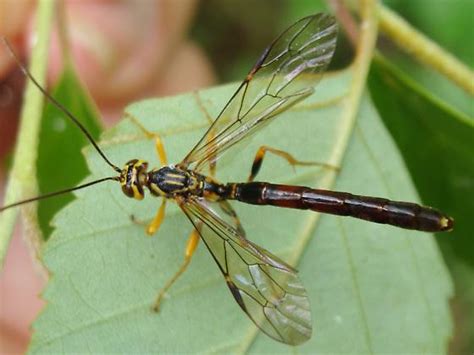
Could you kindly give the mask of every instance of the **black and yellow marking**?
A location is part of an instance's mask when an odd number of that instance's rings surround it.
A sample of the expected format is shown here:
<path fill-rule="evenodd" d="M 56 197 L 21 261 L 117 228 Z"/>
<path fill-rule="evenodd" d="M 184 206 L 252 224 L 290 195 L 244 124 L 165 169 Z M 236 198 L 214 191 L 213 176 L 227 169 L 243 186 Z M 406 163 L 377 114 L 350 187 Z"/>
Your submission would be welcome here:
<path fill-rule="evenodd" d="M 124 167 L 121 172 L 119 179 L 122 189 L 125 195 L 129 197 L 134 198 L 141 201 L 144 197 L 144 188 L 147 184 L 148 176 L 147 171 L 148 167 L 148 163 L 142 160 L 137 159 L 133 159 L 126 163 Z"/>
<path fill-rule="evenodd" d="M 171 197 L 176 194 L 199 190 L 199 188 L 203 185 L 204 177 L 191 171 L 172 166 L 166 166 L 159 169 L 155 169 L 149 172 L 148 177 L 148 187 L 153 194 L 159 196 Z"/>

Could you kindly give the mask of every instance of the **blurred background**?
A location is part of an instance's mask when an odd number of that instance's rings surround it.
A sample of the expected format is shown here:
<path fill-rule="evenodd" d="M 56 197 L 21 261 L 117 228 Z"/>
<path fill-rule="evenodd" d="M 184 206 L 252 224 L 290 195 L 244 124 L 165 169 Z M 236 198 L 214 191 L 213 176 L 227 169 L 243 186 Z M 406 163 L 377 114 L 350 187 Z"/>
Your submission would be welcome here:
<path fill-rule="evenodd" d="M 103 121 L 97 124 L 99 133 L 101 125 L 109 126 L 118 120 L 125 106 L 129 103 L 143 98 L 172 95 L 213 85 L 242 79 L 266 45 L 284 28 L 302 16 L 329 9 L 326 2 L 310 0 L 227 0 L 131 1 L 118 2 L 102 1 L 65 1 L 68 36 L 71 53 L 78 75 L 97 106 Z M 32 260 L 31 253 L 23 244 L 17 234 L 10 248 L 4 272 L 0 276 L 0 342 L 3 348 L 0 352 L 24 352 L 30 336 L 29 326 L 42 306 L 37 296 L 44 284 L 44 279 Z M 470 0 L 386 0 L 385 4 L 398 13 L 411 24 L 472 68 L 474 64 L 474 2 Z M 472 314 L 474 294 L 471 283 L 474 275 L 474 249 L 472 223 L 441 246 L 446 261 L 455 280 L 457 296 L 452 303 L 457 333 L 449 350 L 453 353 L 474 347 Z M 2 46 L 0 51 L 0 184 L 3 198 L 4 181 L 14 144 L 25 78 Z M 435 72 L 422 66 L 397 48 L 382 35 L 379 41 L 379 48 L 391 62 L 448 108 L 472 119 L 474 115 L 474 105 L 472 97 Z M 32 0 L 1 0 L 0 5 L 0 34 L 8 38 L 21 58 L 26 62 L 30 48 L 35 39 L 33 31 L 36 2 Z M 50 89 L 61 80 L 62 62 L 58 36 L 56 30 L 53 35 L 48 63 L 48 82 Z M 331 70 L 339 69 L 351 64 L 354 50 L 342 34 Z M 410 170 L 424 202 L 447 208 L 450 213 L 450 201 L 430 200 L 432 193 L 420 191 L 421 182 L 416 177 L 417 172 Z M 460 181 L 445 181 L 446 189 L 456 189 Z M 472 196 L 474 190 L 472 178 L 466 182 Z"/>

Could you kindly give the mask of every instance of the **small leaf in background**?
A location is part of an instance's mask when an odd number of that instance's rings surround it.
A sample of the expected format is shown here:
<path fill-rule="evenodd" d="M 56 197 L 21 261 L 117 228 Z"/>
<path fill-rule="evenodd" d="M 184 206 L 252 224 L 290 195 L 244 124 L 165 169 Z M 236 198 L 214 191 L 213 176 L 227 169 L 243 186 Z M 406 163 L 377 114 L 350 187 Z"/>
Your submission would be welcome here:
<path fill-rule="evenodd" d="M 449 239 L 444 237 L 442 243 L 450 244 L 457 256 L 474 264 L 473 254 L 474 248 L 474 240 L 472 236 L 472 211 L 474 211 L 474 122 L 464 115 L 450 108 L 431 95 L 385 61 L 377 60 L 373 64 L 369 82 L 374 101 L 388 129 L 394 138 L 404 158 L 423 201 L 427 204 L 437 206 L 455 217 L 455 228 Z"/>
<path fill-rule="evenodd" d="M 423 33 L 432 38 L 449 52 L 455 53 L 457 57 L 468 65 L 474 65 L 474 46 L 472 46 L 472 32 L 466 29 L 472 29 L 472 25 L 474 6 L 474 2 L 463 0 L 441 1 L 431 2 L 430 6 L 426 6 L 426 3 L 422 1 L 413 1 L 385 0 L 384 2 L 396 11 L 408 21 L 416 26 Z"/>
<path fill-rule="evenodd" d="M 387 0 L 383 1 L 421 32 L 438 44 L 472 69 L 474 65 L 474 47 L 472 43 L 473 33 L 472 29 L 474 9 L 474 1 L 465 0 L 431 1 L 429 7 L 425 1 L 411 1 Z M 438 73 L 415 62 L 410 56 L 390 51 L 390 59 L 399 67 L 418 83 L 422 85 L 426 90 L 440 98 L 458 110 L 463 112 L 474 119 L 474 106 L 472 96 L 454 84 Z"/>
<path fill-rule="evenodd" d="M 30 353 L 81 352 L 108 353 L 138 353 L 143 352 L 180 353 L 281 353 L 295 350 L 261 334 L 234 301 L 221 274 L 203 244 L 198 248 L 189 269 L 171 289 L 158 314 L 153 313 L 150 308 L 159 290 L 180 265 L 187 236 L 192 227 L 178 207 L 169 202 L 164 223 L 153 238 L 146 237 L 142 226 L 131 223 L 131 213 L 143 221 L 151 220 L 161 201 L 148 195 L 144 201 L 136 201 L 123 196 L 118 183 L 110 183 L 77 192 L 78 198 L 59 213 L 54 220 L 56 229 L 44 249 L 44 261 L 52 276 L 44 295 L 48 305 L 35 322 Z M 233 203 L 250 239 L 286 260 L 293 260 L 310 297 L 314 329 L 312 338 L 296 350 L 302 353 L 444 353 L 452 330 L 448 302 L 452 291 L 451 282 L 432 235 L 351 219 L 308 212 Z M 341 114 L 352 75 L 350 69 L 325 76 L 313 96 L 279 117 L 250 141 L 232 148 L 226 156 L 231 158 L 226 165 L 219 161 L 217 176 L 221 181 L 243 181 L 248 174 L 252 160 L 259 146 L 265 143 L 289 152 L 302 160 L 324 162 L 348 143 L 344 161 L 333 187 L 323 183 L 330 172 L 316 167 L 298 167 L 295 171 L 279 158 L 268 157 L 258 178 L 264 181 L 323 187 L 416 202 L 417 197 L 401 158 L 368 97 L 363 100 L 355 129 L 347 135 L 347 116 Z M 129 107 L 126 112 L 138 118 L 147 129 L 161 134 L 170 162 L 179 162 L 208 128 L 208 121 L 197 103 L 195 93 L 140 102 Z M 105 135 L 101 145 L 114 162 L 124 162 L 132 158 L 142 158 L 157 166 L 154 144 L 127 118 Z M 211 117 L 216 115 L 234 91 L 234 84 L 198 92 Z M 86 151 L 92 179 L 111 173 L 92 149 Z"/>
<path fill-rule="evenodd" d="M 87 139 L 75 124 L 61 112 L 58 108 L 48 101 L 44 108 L 39 142 L 37 166 L 39 190 L 41 194 L 76 186 L 88 173 L 87 165 L 80 149 L 89 143 Z M 100 121 L 96 108 L 77 77 L 71 64 L 66 66 L 56 86 L 52 91 L 52 96 L 71 112 L 82 123 L 96 140 L 101 130 Z M 41 201 L 38 207 L 39 224 L 45 239 L 49 237 L 52 230 L 50 223 L 54 214 L 74 198 L 72 194 L 68 194 Z"/>
<path fill-rule="evenodd" d="M 455 227 L 448 237 L 437 238 L 447 262 L 452 268 L 458 292 L 466 291 L 466 293 L 457 295 L 468 300 L 474 291 L 462 285 L 466 280 L 465 276 L 458 280 L 455 272 L 461 268 L 456 263 L 462 263 L 463 276 L 470 269 L 474 279 L 474 244 L 473 233 L 474 189 L 474 121 L 434 97 L 386 61 L 379 59 L 373 62 L 369 79 L 369 85 L 375 105 L 397 145 L 411 174 L 415 185 L 424 203 L 428 205 L 436 206 L 453 216 L 455 220 Z M 471 342 L 474 338 L 474 323 L 469 326 Z M 474 316 L 472 309 L 467 311 L 471 313 L 471 323 Z"/>

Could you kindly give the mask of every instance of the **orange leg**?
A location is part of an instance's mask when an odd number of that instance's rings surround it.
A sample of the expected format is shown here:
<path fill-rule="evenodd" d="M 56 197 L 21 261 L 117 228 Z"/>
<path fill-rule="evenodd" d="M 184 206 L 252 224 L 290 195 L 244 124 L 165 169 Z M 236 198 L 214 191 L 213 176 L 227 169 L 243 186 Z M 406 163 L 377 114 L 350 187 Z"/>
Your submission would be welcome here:
<path fill-rule="evenodd" d="M 142 125 L 139 120 L 132 115 L 128 114 L 127 114 L 127 116 L 143 133 L 147 138 L 151 139 L 155 139 L 155 149 L 159 158 L 160 162 L 162 166 L 168 165 L 167 157 L 161 137 L 156 133 L 152 132 L 148 130 Z"/>
<path fill-rule="evenodd" d="M 316 162 L 306 162 L 297 160 L 291 155 L 287 152 L 266 146 L 261 146 L 257 152 L 255 157 L 251 168 L 251 172 L 248 178 L 248 182 L 253 181 L 260 170 L 266 151 L 272 153 L 285 159 L 292 166 L 320 166 L 326 168 L 335 170 L 339 170 L 339 168 L 328 164 Z"/>
<path fill-rule="evenodd" d="M 159 158 L 161 165 L 164 166 L 168 165 L 168 163 L 166 153 L 161 139 L 159 135 L 155 135 L 155 149 Z"/>
<path fill-rule="evenodd" d="M 200 238 L 199 231 L 202 227 L 202 222 L 198 222 L 197 229 L 193 229 L 189 237 L 186 245 L 184 261 L 178 270 L 168 281 L 162 289 L 161 289 L 153 306 L 153 310 L 158 313 L 161 303 L 166 293 L 179 278 L 187 269 L 199 242 Z M 155 226 L 159 226 L 164 216 L 164 208 L 163 204 L 153 222 L 148 227 L 147 232 L 156 230 Z M 212 124 L 213 120 L 203 104 L 201 99 L 196 92 L 195 97 L 198 105 L 210 123 Z M 156 148 L 161 159 L 163 162 L 164 150 L 159 139 L 155 135 L 156 143 Z M 216 165 L 212 158 L 209 162 L 210 172 L 211 177 L 215 175 Z M 144 132 L 147 136 L 154 135 L 154 134 L 148 131 L 137 122 L 135 122 Z M 223 209 L 232 216 L 236 218 L 234 211 L 230 212 L 226 205 Z M 214 139 L 214 131 L 212 134 L 208 136 L 208 141 Z M 163 213 L 160 213 L 163 208 Z"/>
<path fill-rule="evenodd" d="M 177 280 L 186 270 L 188 266 L 197 247 L 198 243 L 200 239 L 199 233 L 195 228 L 191 233 L 188 240 L 186 247 L 185 253 L 185 257 L 184 261 L 177 272 L 173 276 L 173 277 L 169 279 L 165 286 L 161 289 L 153 306 L 153 311 L 158 312 L 160 308 L 160 305 L 166 293 Z M 202 223 L 198 224 L 198 228 L 201 228 Z"/>
<path fill-rule="evenodd" d="M 162 203 L 156 215 L 152 221 L 149 224 L 146 229 L 146 233 L 150 236 L 152 236 L 159 228 L 160 227 L 165 215 L 166 200 L 167 199 L 163 198 Z"/>

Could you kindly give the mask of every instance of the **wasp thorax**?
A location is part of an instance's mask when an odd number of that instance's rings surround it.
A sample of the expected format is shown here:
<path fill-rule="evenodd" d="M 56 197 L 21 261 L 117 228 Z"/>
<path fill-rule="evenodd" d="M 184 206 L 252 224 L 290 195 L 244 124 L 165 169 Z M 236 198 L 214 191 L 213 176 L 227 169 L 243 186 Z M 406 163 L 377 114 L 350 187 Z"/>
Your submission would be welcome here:
<path fill-rule="evenodd" d="M 198 182 L 189 171 L 173 166 L 165 166 L 158 169 L 150 170 L 148 180 L 150 190 L 154 195 L 163 196 L 171 196 L 175 194 L 184 193 L 196 187 Z"/>
<path fill-rule="evenodd" d="M 148 163 L 142 160 L 134 159 L 126 163 L 120 175 L 120 182 L 123 193 L 129 197 L 134 198 L 140 200 L 144 198 L 144 188 L 147 184 L 148 177 L 147 173 Z"/>

